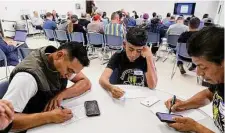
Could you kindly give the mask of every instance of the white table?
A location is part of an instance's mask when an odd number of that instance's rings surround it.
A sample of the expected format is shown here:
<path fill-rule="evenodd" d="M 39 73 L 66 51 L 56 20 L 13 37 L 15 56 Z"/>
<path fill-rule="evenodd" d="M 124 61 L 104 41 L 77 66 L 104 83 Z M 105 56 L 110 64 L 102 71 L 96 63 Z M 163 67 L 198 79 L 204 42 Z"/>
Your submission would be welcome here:
<path fill-rule="evenodd" d="M 88 100 L 97 100 L 98 102 L 101 113 L 101 115 L 97 117 L 85 118 L 77 121 L 68 125 L 55 124 L 51 124 L 35 128 L 28 131 L 28 133 L 176 133 L 177 131 L 168 127 L 166 124 L 159 121 L 155 114 L 152 113 L 149 108 L 142 105 L 139 103 L 145 98 L 130 99 L 123 101 L 116 100 L 110 97 L 109 93 L 105 91 L 101 86 L 97 84 L 93 84 L 91 91 L 80 97 L 66 100 L 63 104 L 65 107 L 68 106 L 74 105 L 74 106 L 82 104 Z M 151 96 L 155 95 L 163 101 L 166 101 L 167 99 L 172 97 L 172 95 L 168 93 L 157 90 L 152 90 L 143 87 L 141 90 L 147 93 Z M 202 120 L 198 122 L 206 126 L 216 132 L 219 132 L 217 128 L 215 127 L 212 119 L 200 110 L 197 110 L 207 116 Z M 128 86 L 124 85 L 120 85 L 121 88 L 130 89 L 140 89 L 140 87 Z"/>

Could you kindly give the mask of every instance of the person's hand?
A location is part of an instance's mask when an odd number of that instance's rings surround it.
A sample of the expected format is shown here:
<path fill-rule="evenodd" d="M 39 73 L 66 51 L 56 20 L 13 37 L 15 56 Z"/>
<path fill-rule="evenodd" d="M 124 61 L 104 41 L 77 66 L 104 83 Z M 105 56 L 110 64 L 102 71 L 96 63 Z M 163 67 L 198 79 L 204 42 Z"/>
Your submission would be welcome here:
<path fill-rule="evenodd" d="M 13 41 L 8 41 L 7 43 L 8 45 L 12 45 L 16 46 L 17 44 L 17 42 Z"/>
<path fill-rule="evenodd" d="M 165 102 L 166 107 L 167 107 L 169 110 L 171 106 L 172 106 L 171 111 L 174 112 L 178 112 L 185 111 L 186 110 L 185 106 L 185 102 L 178 99 L 176 99 L 176 101 L 174 105 L 173 106 L 171 104 L 172 98 L 168 100 Z"/>
<path fill-rule="evenodd" d="M 144 57 L 152 57 L 153 56 L 151 50 L 148 46 L 145 46 L 142 51 L 141 55 Z"/>
<path fill-rule="evenodd" d="M 59 108 L 55 109 L 49 112 L 51 116 L 51 122 L 54 123 L 62 123 L 72 118 L 73 116 L 72 111 L 70 109 L 66 109 Z"/>
<path fill-rule="evenodd" d="M 63 102 L 64 97 L 63 93 L 60 93 L 57 95 L 52 99 L 51 99 L 45 107 L 44 112 L 53 110 L 60 107 L 61 105 L 62 100 Z"/>
<path fill-rule="evenodd" d="M 116 86 L 113 86 L 113 87 L 110 91 L 112 95 L 112 97 L 117 99 L 121 98 L 124 94 L 125 92 L 120 88 Z"/>
<path fill-rule="evenodd" d="M 14 118 L 14 110 L 12 104 L 9 102 L 4 100 L 0 100 L 0 130 L 2 130 L 6 128 L 12 121 Z"/>
<path fill-rule="evenodd" d="M 174 123 L 168 124 L 169 126 L 177 130 L 178 131 L 184 132 L 188 131 L 192 131 L 197 132 L 197 125 L 200 123 L 198 123 L 192 119 L 187 117 L 174 117 L 173 120 L 177 121 Z"/>

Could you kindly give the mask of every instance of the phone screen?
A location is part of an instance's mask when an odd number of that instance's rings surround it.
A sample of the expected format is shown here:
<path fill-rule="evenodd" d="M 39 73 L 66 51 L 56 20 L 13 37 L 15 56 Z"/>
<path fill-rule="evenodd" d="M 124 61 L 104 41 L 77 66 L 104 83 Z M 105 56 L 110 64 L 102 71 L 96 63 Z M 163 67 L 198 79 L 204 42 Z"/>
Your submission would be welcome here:
<path fill-rule="evenodd" d="M 176 116 L 181 117 L 183 116 L 180 115 L 172 114 L 162 113 L 158 113 L 160 112 L 156 113 L 156 114 L 161 121 L 164 122 L 175 122 L 173 119 L 173 117 L 178 117 Z"/>
<path fill-rule="evenodd" d="M 86 115 L 89 116 L 96 116 L 100 115 L 100 112 L 97 101 L 93 100 L 95 101 L 86 101 L 85 103 Z"/>

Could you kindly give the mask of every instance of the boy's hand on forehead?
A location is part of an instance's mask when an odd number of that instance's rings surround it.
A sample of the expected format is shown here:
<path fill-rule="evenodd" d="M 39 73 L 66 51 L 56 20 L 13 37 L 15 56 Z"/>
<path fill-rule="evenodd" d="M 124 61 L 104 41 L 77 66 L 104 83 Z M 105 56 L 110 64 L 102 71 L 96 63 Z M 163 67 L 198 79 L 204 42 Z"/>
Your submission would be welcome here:
<path fill-rule="evenodd" d="M 144 57 L 152 57 L 152 53 L 150 48 L 147 46 L 145 46 L 142 51 L 141 55 Z"/>

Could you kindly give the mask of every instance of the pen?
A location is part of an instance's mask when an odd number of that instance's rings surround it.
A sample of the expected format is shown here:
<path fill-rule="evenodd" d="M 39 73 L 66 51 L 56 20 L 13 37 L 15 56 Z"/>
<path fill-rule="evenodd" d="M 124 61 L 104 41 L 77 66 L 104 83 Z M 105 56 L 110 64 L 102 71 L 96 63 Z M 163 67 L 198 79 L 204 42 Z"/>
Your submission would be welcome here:
<path fill-rule="evenodd" d="M 176 100 L 176 96 L 174 95 L 171 102 L 171 106 L 169 110 L 169 114 L 171 114 L 171 110 L 173 105 L 175 104 Z"/>

